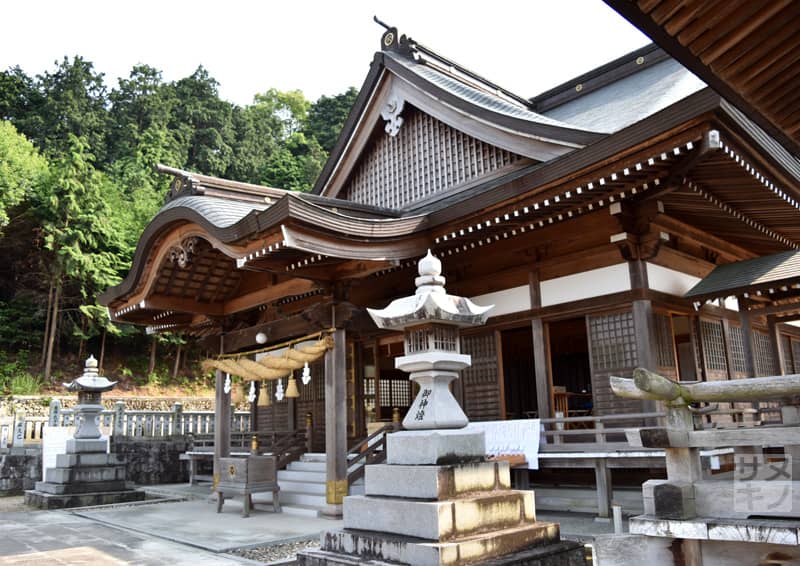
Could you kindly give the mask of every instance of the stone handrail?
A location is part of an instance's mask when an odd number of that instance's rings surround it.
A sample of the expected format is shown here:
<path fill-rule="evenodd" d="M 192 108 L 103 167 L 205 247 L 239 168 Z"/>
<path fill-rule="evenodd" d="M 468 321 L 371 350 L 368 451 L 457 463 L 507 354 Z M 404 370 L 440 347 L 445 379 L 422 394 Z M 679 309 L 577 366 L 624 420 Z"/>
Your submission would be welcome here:
<path fill-rule="evenodd" d="M 124 402 L 115 402 L 113 410 L 105 410 L 100 413 L 100 425 L 108 427 L 117 435 L 153 437 L 195 434 L 214 434 L 214 411 L 184 411 L 181 403 L 175 403 L 171 411 L 126 410 Z M 75 417 L 73 409 L 62 409 L 58 400 L 53 400 L 51 404 L 47 421 L 50 426 L 73 426 Z M 231 432 L 245 432 L 250 430 L 250 413 L 246 411 L 231 411 Z"/>

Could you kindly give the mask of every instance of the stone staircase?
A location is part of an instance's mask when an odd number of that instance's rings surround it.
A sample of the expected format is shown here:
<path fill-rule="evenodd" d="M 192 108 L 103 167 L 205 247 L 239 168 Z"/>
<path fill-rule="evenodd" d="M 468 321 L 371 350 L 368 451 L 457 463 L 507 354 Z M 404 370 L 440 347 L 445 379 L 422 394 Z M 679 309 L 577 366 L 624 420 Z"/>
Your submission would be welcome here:
<path fill-rule="evenodd" d="M 283 512 L 296 515 L 311 516 L 317 516 L 318 512 L 324 509 L 326 504 L 325 492 L 326 488 L 326 455 L 322 453 L 306 453 L 297 461 L 290 463 L 285 470 L 279 470 L 277 474 L 278 483 L 280 487 L 280 499 Z M 364 494 L 363 479 L 358 481 L 351 487 L 350 494 Z"/>

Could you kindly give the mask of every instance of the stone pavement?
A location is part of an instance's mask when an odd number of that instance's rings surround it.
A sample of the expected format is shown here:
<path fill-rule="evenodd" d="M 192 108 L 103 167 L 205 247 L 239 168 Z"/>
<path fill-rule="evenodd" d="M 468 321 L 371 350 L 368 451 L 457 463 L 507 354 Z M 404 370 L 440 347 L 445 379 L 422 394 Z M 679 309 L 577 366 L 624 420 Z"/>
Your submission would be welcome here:
<path fill-rule="evenodd" d="M 209 502 L 210 487 L 204 486 L 186 486 L 157 486 L 164 495 L 186 497 L 190 500 L 68 511 L 14 511 L 22 506 L 0 507 L 0 565 L 82 564 L 189 565 L 236 565 L 256 563 L 224 552 L 233 548 L 259 546 L 315 537 L 322 531 L 341 527 L 340 521 L 271 513 L 271 506 L 258 503 L 249 518 L 241 518 L 241 501 L 226 501 L 222 514 L 217 514 L 215 504 Z M 595 521 L 592 515 L 544 512 L 538 514 L 540 520 L 560 522 L 563 537 L 589 542 L 595 536 L 614 532 L 611 523 Z"/>
<path fill-rule="evenodd" d="M 236 557 L 188 548 L 184 545 L 103 525 L 64 511 L 28 512 L 4 513 L 0 516 L 0 565 L 5 566 L 64 564 L 108 565 L 125 564 L 148 566 L 175 565 L 240 565 L 248 562 Z"/>
<path fill-rule="evenodd" d="M 7 505 L 8 512 L 0 512 L 0 566 L 14 565 L 69 564 L 201 565 L 252 564 L 257 563 L 225 553 L 229 549 L 273 544 L 316 537 L 321 531 L 342 526 L 340 521 L 272 513 L 270 504 L 260 504 L 256 496 L 255 507 L 249 518 L 241 518 L 241 500 L 226 501 L 222 513 L 216 514 L 216 505 L 209 501 L 210 486 L 157 486 L 164 495 L 189 497 L 189 500 L 60 511 L 15 511 L 23 506 Z"/>

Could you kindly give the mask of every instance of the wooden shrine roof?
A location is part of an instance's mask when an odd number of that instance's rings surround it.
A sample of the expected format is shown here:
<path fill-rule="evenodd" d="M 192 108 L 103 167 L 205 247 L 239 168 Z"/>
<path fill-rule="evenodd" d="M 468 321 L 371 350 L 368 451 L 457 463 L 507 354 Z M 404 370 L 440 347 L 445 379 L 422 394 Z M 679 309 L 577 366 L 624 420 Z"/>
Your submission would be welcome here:
<path fill-rule="evenodd" d="M 612 7 L 723 96 L 744 111 L 749 117 L 796 154 L 800 154 L 800 35 L 800 3 L 792 0 L 604 0 Z"/>
<path fill-rule="evenodd" d="M 754 295 L 759 291 L 778 290 L 782 287 L 789 287 L 800 283 L 800 251 L 789 251 L 781 253 L 720 265 L 685 294 L 687 298 L 702 300 L 737 295 L 747 292 Z"/>
<path fill-rule="evenodd" d="M 525 101 L 409 40 L 404 44 L 377 54 L 366 83 L 375 87 L 386 72 L 413 86 L 435 94 L 442 103 L 501 129 L 525 122 L 531 145 L 558 133 L 565 152 L 545 161 L 521 160 L 495 174 L 479 178 L 396 209 L 357 203 L 339 198 L 252 185 L 162 166 L 158 170 L 173 177 L 169 199 L 141 235 L 128 277 L 98 297 L 108 307 L 113 320 L 151 326 L 152 330 L 188 328 L 196 335 L 219 333 L 227 320 L 245 325 L 265 322 L 265 317 L 290 317 L 333 294 L 338 282 L 379 278 L 407 266 L 430 246 L 438 257 L 473 253 L 488 245 L 496 256 L 526 253 L 552 236 L 539 234 L 542 229 L 603 210 L 612 215 L 652 211 L 653 230 L 701 246 L 710 241 L 718 257 L 705 258 L 706 266 L 800 248 L 800 164 L 779 142 L 709 88 L 680 90 L 670 95 L 691 93 L 663 107 L 649 105 L 643 118 L 630 114 L 631 123 L 566 143 L 564 136 L 586 134 L 536 112 L 536 104 L 545 104 L 545 113 L 590 100 L 557 90 L 534 102 Z M 605 100 L 616 87 L 635 91 L 631 77 L 650 71 L 660 78 L 672 76 L 671 61 L 651 47 L 639 52 L 652 59 L 637 71 L 626 57 L 604 71 L 587 77 L 585 97 L 598 96 Z M 345 152 L 367 151 L 369 136 L 357 151 L 350 147 L 354 133 L 370 115 L 372 136 L 379 121 L 370 97 L 376 92 L 364 88 L 316 189 L 322 189 Z"/>

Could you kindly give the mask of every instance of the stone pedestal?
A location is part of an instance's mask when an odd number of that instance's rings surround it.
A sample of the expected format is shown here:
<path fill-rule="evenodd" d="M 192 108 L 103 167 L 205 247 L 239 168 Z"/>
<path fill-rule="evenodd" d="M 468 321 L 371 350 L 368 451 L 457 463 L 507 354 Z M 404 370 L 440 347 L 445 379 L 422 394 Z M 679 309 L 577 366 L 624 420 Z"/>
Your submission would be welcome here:
<path fill-rule="evenodd" d="M 35 489 L 25 492 L 25 504 L 44 509 L 55 509 L 141 501 L 146 494 L 129 488 L 125 481 L 126 475 L 125 462 L 116 454 L 106 453 L 107 439 L 70 439 L 67 443 L 67 453 L 56 455 L 56 467 L 46 469 L 44 481 L 36 482 Z"/>
<path fill-rule="evenodd" d="M 367 466 L 365 470 L 365 495 L 345 497 L 344 502 L 344 529 L 325 533 L 322 537 L 320 550 L 298 553 L 298 563 L 302 565 L 375 564 L 395 563 L 428 566 L 476 564 L 515 564 L 571 566 L 585 564 L 582 544 L 561 541 L 558 523 L 536 522 L 533 491 L 512 491 L 508 462 L 486 462 L 483 434 L 461 430 L 400 431 L 387 437 L 387 463 Z"/>

